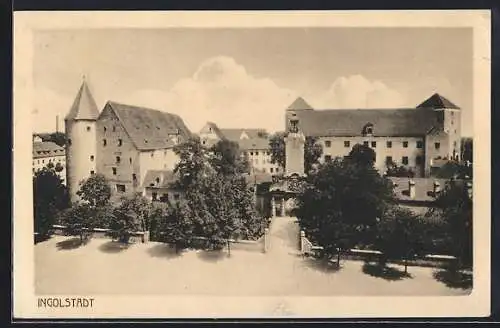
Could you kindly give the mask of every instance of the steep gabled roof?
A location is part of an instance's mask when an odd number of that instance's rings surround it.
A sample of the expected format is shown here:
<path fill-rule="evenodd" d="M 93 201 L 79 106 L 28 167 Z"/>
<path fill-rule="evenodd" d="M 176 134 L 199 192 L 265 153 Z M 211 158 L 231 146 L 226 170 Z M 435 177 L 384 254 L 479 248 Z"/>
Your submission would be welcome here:
<path fill-rule="evenodd" d="M 373 136 L 387 136 L 391 137 L 400 136 L 423 136 L 435 126 L 439 126 L 437 120 L 435 113 L 431 111 L 412 109 L 368 109 L 344 110 L 328 110 L 298 111 L 295 116 L 299 121 L 299 129 L 307 136 L 362 136 L 363 130 L 367 123 L 373 124 Z"/>
<path fill-rule="evenodd" d="M 242 150 L 266 150 L 270 149 L 269 144 L 269 139 L 267 138 L 253 138 L 249 139 L 243 139 L 238 141 L 239 147 Z"/>
<path fill-rule="evenodd" d="M 206 125 L 212 129 L 212 130 L 218 137 L 222 139 L 223 138 L 223 134 L 217 125 L 213 122 L 208 121 Z"/>
<path fill-rule="evenodd" d="M 115 113 L 132 141 L 139 150 L 149 150 L 170 148 L 174 146 L 175 142 L 172 138 L 177 135 L 184 140 L 190 137 L 191 133 L 184 123 L 182 119 L 177 115 L 157 110 L 135 106 L 122 104 L 115 102 L 109 101 L 106 105 L 110 107 Z"/>
<path fill-rule="evenodd" d="M 220 131 L 224 137 L 225 138 L 229 140 L 239 142 L 240 138 L 244 131 L 247 135 L 248 135 L 249 139 L 257 138 L 261 137 L 262 134 L 266 134 L 267 133 L 265 129 L 253 128 L 246 129 L 244 128 L 236 128 L 222 129 L 221 127 Z"/>
<path fill-rule="evenodd" d="M 445 108 L 448 109 L 461 109 L 456 105 L 454 104 L 446 98 L 442 96 L 437 93 L 434 94 L 419 105 L 418 104 L 417 108 L 442 109 Z"/>
<path fill-rule="evenodd" d="M 96 120 L 99 115 L 99 111 L 96 104 L 94 99 L 88 87 L 87 82 L 83 81 L 81 86 L 74 101 L 70 110 L 68 114 L 65 118 L 65 120 Z"/>
<path fill-rule="evenodd" d="M 53 142 L 34 142 L 33 145 L 33 158 L 39 158 L 57 156 L 64 156 L 65 154 L 65 149 L 62 147 L 58 145 Z"/>
<path fill-rule="evenodd" d="M 298 97 L 287 109 L 287 111 L 290 110 L 313 110 L 312 106 L 309 105 L 302 97 Z"/>

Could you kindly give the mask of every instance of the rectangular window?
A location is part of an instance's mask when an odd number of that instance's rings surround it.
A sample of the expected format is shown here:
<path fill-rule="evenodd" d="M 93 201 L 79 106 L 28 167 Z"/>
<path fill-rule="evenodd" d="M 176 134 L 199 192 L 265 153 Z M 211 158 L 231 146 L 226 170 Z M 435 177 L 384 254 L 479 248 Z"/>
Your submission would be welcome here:
<path fill-rule="evenodd" d="M 259 152 L 255 152 L 255 155 L 258 156 L 259 154 Z"/>
<path fill-rule="evenodd" d="M 344 147 L 346 147 L 346 148 L 350 147 L 350 141 L 344 141 Z"/>
<path fill-rule="evenodd" d="M 371 144 L 371 146 L 372 148 L 376 148 L 376 141 L 372 141 Z"/>
<path fill-rule="evenodd" d="M 114 167 L 112 169 L 112 174 L 115 175 L 117 174 L 117 169 L 118 168 Z"/>
<path fill-rule="evenodd" d="M 408 141 L 403 141 L 403 148 L 408 148 Z"/>
<path fill-rule="evenodd" d="M 437 142 L 435 144 L 435 149 L 438 150 L 440 149 L 440 144 L 441 143 Z"/>
<path fill-rule="evenodd" d="M 119 164 L 120 164 L 121 160 L 120 156 L 116 156 L 116 163 Z"/>
<path fill-rule="evenodd" d="M 107 128 L 105 127 L 103 127 L 105 133 L 107 130 Z"/>
<path fill-rule="evenodd" d="M 416 144 L 416 148 L 423 148 L 423 142 L 421 141 L 417 141 Z"/>
<path fill-rule="evenodd" d="M 390 164 L 394 162 L 393 161 L 392 156 L 387 156 L 386 159 L 386 164 Z"/>
<path fill-rule="evenodd" d="M 137 180 L 137 178 L 136 174 L 132 174 L 132 180 L 135 181 Z"/>
<path fill-rule="evenodd" d="M 118 146 L 122 146 L 122 139 L 118 139 Z"/>
<path fill-rule="evenodd" d="M 91 170 L 90 173 L 92 175 L 96 174 L 95 173 L 95 171 Z"/>
<path fill-rule="evenodd" d="M 416 160 L 416 165 L 421 165 L 423 162 L 423 160 L 422 156 L 416 156 L 415 162 Z"/>
<path fill-rule="evenodd" d="M 157 201 L 157 194 L 158 193 L 154 192 L 152 194 L 152 199 L 153 201 Z"/>
<path fill-rule="evenodd" d="M 273 173 L 274 170 L 271 166 L 270 171 L 270 173 Z"/>
<path fill-rule="evenodd" d="M 127 190 L 126 189 L 125 185 L 121 184 L 116 184 L 116 188 L 117 192 L 122 193 L 123 193 Z"/>
<path fill-rule="evenodd" d="M 130 157 L 129 159 L 129 163 L 132 164 L 132 158 Z"/>
<path fill-rule="evenodd" d="M 103 139 L 103 146 L 106 146 L 107 144 L 107 140 L 105 139 Z"/>
<path fill-rule="evenodd" d="M 253 156 L 253 152 L 250 152 L 250 155 Z"/>
<path fill-rule="evenodd" d="M 327 162 L 331 161 L 331 155 L 326 155 L 324 156 L 325 162 Z"/>
<path fill-rule="evenodd" d="M 91 155 L 90 157 L 90 161 L 94 161 L 94 155 Z"/>
<path fill-rule="evenodd" d="M 165 203 L 168 202 L 168 194 L 164 193 L 160 198 L 160 201 Z"/>
<path fill-rule="evenodd" d="M 326 148 L 330 148 L 331 146 L 331 141 L 330 140 L 326 140 L 325 142 L 325 146 Z"/>
<path fill-rule="evenodd" d="M 402 164 L 404 165 L 408 165 L 408 161 L 409 163 L 408 158 L 407 156 L 403 156 L 402 159 Z"/>
<path fill-rule="evenodd" d="M 368 147 L 369 146 L 369 142 L 368 141 L 364 141 L 363 144 L 364 146 Z"/>
<path fill-rule="evenodd" d="M 387 141 L 386 144 L 387 148 L 392 148 L 392 141 Z"/>

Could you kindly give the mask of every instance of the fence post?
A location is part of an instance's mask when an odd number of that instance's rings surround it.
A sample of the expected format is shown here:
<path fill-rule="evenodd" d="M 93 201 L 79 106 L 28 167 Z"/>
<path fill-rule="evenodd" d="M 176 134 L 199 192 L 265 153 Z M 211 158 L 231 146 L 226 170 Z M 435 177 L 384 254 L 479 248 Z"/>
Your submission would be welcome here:
<path fill-rule="evenodd" d="M 305 233 L 302 229 L 300 232 L 300 250 L 303 255 L 304 252 L 304 250 L 305 246 L 304 248 L 305 237 Z"/>
<path fill-rule="evenodd" d="M 266 253 L 268 251 L 269 247 L 269 241 L 270 243 L 269 236 L 269 228 L 265 228 L 264 233 L 264 253 Z"/>

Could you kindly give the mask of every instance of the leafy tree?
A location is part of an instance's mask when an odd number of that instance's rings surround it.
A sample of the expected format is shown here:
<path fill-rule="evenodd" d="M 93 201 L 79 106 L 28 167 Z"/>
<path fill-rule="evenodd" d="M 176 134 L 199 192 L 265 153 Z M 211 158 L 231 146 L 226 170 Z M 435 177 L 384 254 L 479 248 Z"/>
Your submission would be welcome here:
<path fill-rule="evenodd" d="M 55 167 L 55 171 L 59 173 L 60 172 L 64 169 L 63 165 L 62 164 L 58 162 L 59 163 L 56 163 Z"/>
<path fill-rule="evenodd" d="M 99 208 L 93 208 L 89 203 L 83 202 L 77 202 L 63 214 L 62 222 L 67 228 L 66 232 L 70 235 L 80 236 L 81 241 L 87 241 L 92 235 L 93 229 L 103 225 L 102 223 L 112 219 L 113 211 L 109 204 Z"/>
<path fill-rule="evenodd" d="M 473 139 L 471 138 L 462 138 L 461 142 L 462 160 L 463 161 L 468 161 L 472 163 L 473 161 Z"/>
<path fill-rule="evenodd" d="M 306 136 L 304 148 L 304 156 L 305 172 L 309 172 L 313 167 L 313 165 L 318 163 L 319 159 L 322 155 L 323 151 L 322 147 L 317 142 L 318 138 L 309 136 Z M 284 169 L 286 162 L 285 148 L 286 148 L 284 139 L 287 133 L 284 132 L 278 132 L 270 137 L 269 141 L 269 145 L 271 152 L 271 162 L 279 164 Z"/>
<path fill-rule="evenodd" d="M 210 158 L 210 165 L 219 173 L 225 175 L 231 175 L 244 173 L 248 173 L 250 169 L 250 166 L 247 158 L 243 156 L 239 148 L 239 146 L 236 142 L 224 139 L 217 142 L 211 149 L 212 155 Z"/>
<path fill-rule="evenodd" d="M 466 166 L 465 164 L 454 161 L 449 161 L 439 168 L 434 175 L 435 177 L 443 179 L 465 179 L 466 177 L 471 178 L 473 173 L 472 166 Z"/>
<path fill-rule="evenodd" d="M 100 174 L 95 174 L 84 180 L 80 184 L 80 188 L 77 192 L 77 195 L 84 201 L 88 203 L 91 208 L 97 208 L 107 206 L 111 197 L 111 189 L 108 182 L 104 176 Z"/>
<path fill-rule="evenodd" d="M 387 260 L 392 259 L 398 260 L 403 259 L 405 264 L 405 273 L 407 273 L 408 260 L 421 253 L 424 247 L 424 239 L 423 230 L 424 224 L 422 219 L 409 210 L 398 206 L 390 206 L 377 224 L 377 235 L 375 241 L 375 248 L 383 253 L 380 258 L 380 264 L 385 266 Z"/>
<path fill-rule="evenodd" d="M 43 238 L 49 237 L 53 224 L 56 224 L 56 219 L 60 212 L 69 206 L 69 197 L 67 188 L 62 183 L 62 181 L 53 169 L 45 168 L 36 172 L 33 178 L 34 215 L 35 231 Z"/>
<path fill-rule="evenodd" d="M 174 148 L 175 153 L 180 158 L 174 170 L 175 173 L 179 174 L 179 186 L 183 189 L 187 189 L 204 175 L 209 169 L 208 161 L 210 156 L 206 149 L 202 144 L 198 136 L 194 136 Z"/>
<path fill-rule="evenodd" d="M 376 155 L 373 149 L 367 146 L 359 144 L 354 145 L 346 159 L 350 163 L 359 166 L 363 167 L 372 168 L 376 160 Z"/>
<path fill-rule="evenodd" d="M 467 188 L 461 183 L 450 179 L 450 182 L 440 194 L 436 200 L 434 207 L 430 209 L 429 216 L 442 219 L 444 224 L 444 238 L 448 247 L 447 247 L 457 259 L 457 267 L 460 268 L 464 266 L 472 266 L 473 243 L 472 238 L 472 225 L 473 203 L 472 198 L 469 196 Z"/>
<path fill-rule="evenodd" d="M 367 245 L 373 243 L 375 236 L 375 229 L 377 220 L 394 201 L 391 181 L 379 175 L 373 165 L 373 157 L 362 145 L 353 149 L 347 160 L 336 159 L 323 165 L 315 172 L 308 176 L 308 185 L 303 194 L 299 196 L 299 205 L 297 211 L 297 215 L 301 226 L 312 239 L 324 248 L 325 255 L 329 257 L 335 254 L 340 255 L 337 249 L 341 251 L 362 244 Z"/>
<path fill-rule="evenodd" d="M 122 198 L 120 204 L 115 208 L 108 227 L 112 230 L 113 237 L 117 238 L 122 242 L 127 243 L 132 233 L 139 231 L 145 231 L 152 209 L 151 205 L 142 195 L 134 194 L 131 196 L 126 196 Z"/>
<path fill-rule="evenodd" d="M 64 133 L 60 132 L 56 132 L 49 134 L 46 141 L 49 141 L 53 142 L 62 147 L 66 145 L 66 137 Z"/>
<path fill-rule="evenodd" d="M 168 207 L 159 221 L 158 229 L 162 236 L 161 240 L 174 245 L 176 252 L 191 245 L 195 227 L 194 223 L 190 221 L 190 210 L 184 201 Z"/>
<path fill-rule="evenodd" d="M 404 166 L 398 166 L 397 164 L 393 163 L 388 163 L 387 168 L 386 175 L 390 177 L 405 177 L 412 178 L 415 176 L 415 172 L 410 168 L 408 168 Z"/>

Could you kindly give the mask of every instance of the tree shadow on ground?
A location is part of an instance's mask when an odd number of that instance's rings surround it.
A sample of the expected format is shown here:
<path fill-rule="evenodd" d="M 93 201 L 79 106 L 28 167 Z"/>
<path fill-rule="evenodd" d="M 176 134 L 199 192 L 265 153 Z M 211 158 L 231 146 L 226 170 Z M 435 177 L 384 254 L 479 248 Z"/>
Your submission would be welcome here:
<path fill-rule="evenodd" d="M 365 262 L 362 269 L 363 273 L 367 274 L 373 277 L 380 278 L 391 281 L 403 280 L 401 279 L 405 278 L 413 278 L 412 275 L 401 270 L 397 269 L 393 267 L 384 266 L 377 263 L 376 264 Z"/>
<path fill-rule="evenodd" d="M 34 241 L 35 245 L 42 242 L 46 241 L 52 238 L 52 236 L 48 235 L 35 235 L 34 237 Z"/>
<path fill-rule="evenodd" d="M 442 283 L 444 283 L 447 287 L 451 288 L 467 290 L 472 288 L 473 284 L 473 276 L 471 273 L 467 273 L 454 270 L 446 269 L 439 270 L 434 270 L 433 275 L 434 279 Z"/>
<path fill-rule="evenodd" d="M 113 254 L 122 252 L 130 247 L 130 244 L 117 241 L 109 241 L 99 246 L 99 250 L 105 253 Z"/>
<path fill-rule="evenodd" d="M 84 239 L 83 242 L 80 237 L 76 237 L 55 243 L 58 250 L 72 250 L 80 247 L 86 245 L 89 241 L 88 239 Z"/>
<path fill-rule="evenodd" d="M 315 270 L 325 273 L 335 273 L 339 271 L 342 267 L 342 265 L 339 266 L 336 261 L 331 261 L 327 259 L 323 259 L 311 257 L 308 257 L 304 259 L 303 263 L 308 267 Z"/>
<path fill-rule="evenodd" d="M 176 253 L 175 247 L 172 246 L 167 244 L 158 244 L 148 249 L 147 251 L 150 256 L 155 257 L 162 258 L 171 259 L 179 257 L 183 255 L 182 250 L 177 251 Z"/>
<path fill-rule="evenodd" d="M 202 250 L 197 253 L 199 258 L 207 262 L 210 262 L 215 263 L 220 261 L 230 256 L 227 253 L 222 250 Z"/>

